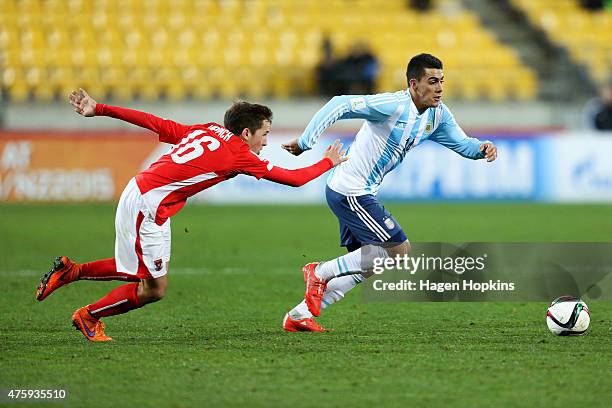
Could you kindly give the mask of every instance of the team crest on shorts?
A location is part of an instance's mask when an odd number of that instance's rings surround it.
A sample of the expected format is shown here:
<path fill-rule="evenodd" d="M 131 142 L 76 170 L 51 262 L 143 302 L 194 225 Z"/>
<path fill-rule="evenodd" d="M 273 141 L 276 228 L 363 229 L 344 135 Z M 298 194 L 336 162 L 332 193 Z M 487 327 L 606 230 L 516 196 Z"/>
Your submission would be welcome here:
<path fill-rule="evenodd" d="M 392 219 L 390 218 L 386 218 L 384 221 L 385 224 L 389 230 L 392 230 L 395 226 L 395 225 Z"/>
<path fill-rule="evenodd" d="M 157 271 L 161 271 L 163 264 L 162 259 L 158 259 L 154 261 L 155 270 Z"/>

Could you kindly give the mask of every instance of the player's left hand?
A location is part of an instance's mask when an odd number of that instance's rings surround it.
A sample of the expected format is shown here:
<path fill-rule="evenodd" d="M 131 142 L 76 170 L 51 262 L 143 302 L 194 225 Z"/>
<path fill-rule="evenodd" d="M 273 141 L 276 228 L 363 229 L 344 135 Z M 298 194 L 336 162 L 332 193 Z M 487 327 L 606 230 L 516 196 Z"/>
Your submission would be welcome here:
<path fill-rule="evenodd" d="M 296 156 L 300 155 L 303 151 L 299 146 L 298 142 L 298 138 L 294 139 L 281 145 L 282 148 L 287 151 Z"/>
<path fill-rule="evenodd" d="M 495 145 L 489 142 L 486 143 L 483 143 L 480 147 L 480 151 L 484 153 L 486 160 L 487 158 L 487 162 L 491 162 L 497 159 L 497 149 Z"/>
<path fill-rule="evenodd" d="M 347 150 L 342 150 L 343 145 L 338 138 L 333 144 L 327 147 L 323 156 L 325 158 L 329 158 L 332 162 L 334 167 L 341 163 L 342 163 L 348 160 L 346 156 Z"/>

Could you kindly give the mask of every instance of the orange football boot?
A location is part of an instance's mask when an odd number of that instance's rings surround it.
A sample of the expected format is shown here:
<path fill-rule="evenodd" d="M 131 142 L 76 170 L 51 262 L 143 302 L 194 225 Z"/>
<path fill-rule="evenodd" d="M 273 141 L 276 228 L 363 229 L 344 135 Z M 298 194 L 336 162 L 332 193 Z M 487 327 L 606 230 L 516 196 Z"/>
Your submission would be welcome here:
<path fill-rule="evenodd" d="M 306 288 L 304 298 L 309 311 L 316 317 L 320 316 L 320 311 L 322 298 L 327 286 L 327 282 L 315 275 L 315 268 L 321 263 L 317 262 L 306 264 L 303 268 L 304 279 L 306 283 Z"/>
<path fill-rule="evenodd" d="M 327 332 L 328 330 L 321 327 L 312 317 L 303 319 L 297 320 L 292 319 L 290 315 L 287 313 L 284 318 L 283 323 L 283 328 L 285 331 L 292 332 L 308 331 L 313 332 Z"/>
<path fill-rule="evenodd" d="M 36 293 L 36 299 L 40 301 L 44 300 L 47 296 L 60 287 L 77 280 L 80 272 L 80 264 L 73 263 L 67 256 L 60 256 L 55 259 L 52 269 L 41 278 L 39 286 Z"/>
<path fill-rule="evenodd" d="M 72 316 L 72 325 L 78 330 L 90 341 L 95 342 L 106 342 L 114 340 L 104 333 L 105 325 L 102 321 L 92 316 L 89 312 L 86 306 L 76 310 Z"/>

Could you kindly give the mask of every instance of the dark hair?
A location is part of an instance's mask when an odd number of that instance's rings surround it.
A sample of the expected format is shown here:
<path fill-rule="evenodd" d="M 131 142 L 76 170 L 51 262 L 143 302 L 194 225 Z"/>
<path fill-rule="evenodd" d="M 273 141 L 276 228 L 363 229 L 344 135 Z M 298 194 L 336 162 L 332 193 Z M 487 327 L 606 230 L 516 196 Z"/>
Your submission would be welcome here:
<path fill-rule="evenodd" d="M 425 73 L 425 68 L 443 69 L 443 64 L 441 60 L 430 54 L 422 53 L 413 57 L 409 62 L 407 68 L 406 75 L 408 83 L 411 79 L 415 79 L 418 81 Z"/>
<path fill-rule="evenodd" d="M 272 122 L 272 111 L 266 106 L 251 103 L 244 101 L 237 101 L 225 112 L 224 119 L 224 127 L 226 128 L 234 134 L 239 136 L 244 129 L 247 128 L 253 133 L 262 127 L 263 121 L 268 120 L 266 121 Z"/>

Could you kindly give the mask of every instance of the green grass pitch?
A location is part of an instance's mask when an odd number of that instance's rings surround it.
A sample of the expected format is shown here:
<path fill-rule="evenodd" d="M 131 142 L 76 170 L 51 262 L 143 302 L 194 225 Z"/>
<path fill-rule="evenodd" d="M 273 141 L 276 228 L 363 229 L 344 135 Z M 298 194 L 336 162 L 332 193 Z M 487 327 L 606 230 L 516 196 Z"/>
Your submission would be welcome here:
<path fill-rule="evenodd" d="M 173 247 L 168 295 L 164 300 L 127 314 L 106 319 L 107 333 L 116 339 L 110 344 L 90 344 L 70 326 L 70 315 L 76 308 L 97 300 L 119 282 L 77 282 L 60 290 L 41 303 L 34 301 L 35 286 L 55 255 L 66 254 L 81 262 L 112 256 L 114 245 L 114 205 L 85 205 L 0 205 L 0 334 L 0 389 L 67 389 L 68 397 L 60 403 L 30 402 L 29 406 L 184 407 L 195 406 L 304 407 L 329 406 L 460 407 L 607 406 L 612 398 L 612 302 L 594 302 L 591 306 L 592 320 L 588 335 L 574 338 L 555 337 L 548 332 L 544 318 L 546 303 L 365 303 L 358 290 L 324 313 L 318 321 L 334 330 L 331 334 L 284 333 L 280 326 L 283 315 L 304 294 L 300 267 L 308 261 L 334 257 L 341 253 L 337 243 L 337 222 L 325 206 L 189 206 L 173 219 Z M 418 204 L 388 204 L 412 241 L 505 241 L 522 242 L 609 241 L 612 228 L 612 207 L 509 204 Z M 0 404 L 23 405 L 11 403 L 1 396 Z"/>

